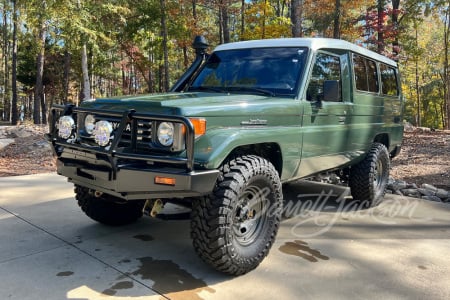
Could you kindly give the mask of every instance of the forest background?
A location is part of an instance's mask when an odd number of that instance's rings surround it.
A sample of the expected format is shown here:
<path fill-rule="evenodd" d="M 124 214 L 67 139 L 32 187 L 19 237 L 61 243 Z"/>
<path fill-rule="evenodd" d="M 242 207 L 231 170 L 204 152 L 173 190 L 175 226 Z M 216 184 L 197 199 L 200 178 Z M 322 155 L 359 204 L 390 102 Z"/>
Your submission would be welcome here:
<path fill-rule="evenodd" d="M 0 0 L 1 31 L 0 76 L 0 121 L 14 125 L 30 119 L 34 124 L 45 124 L 51 104 L 73 103 L 78 104 L 85 99 L 141 93 L 166 92 L 193 60 L 194 52 L 190 47 L 195 35 L 204 35 L 209 42 L 211 51 L 218 44 L 244 40 L 289 37 L 332 37 L 347 40 L 385 55 L 397 61 L 402 73 L 402 85 L 406 101 L 405 120 L 416 126 L 450 129 L 450 0 L 232 0 L 109 0 Z"/>

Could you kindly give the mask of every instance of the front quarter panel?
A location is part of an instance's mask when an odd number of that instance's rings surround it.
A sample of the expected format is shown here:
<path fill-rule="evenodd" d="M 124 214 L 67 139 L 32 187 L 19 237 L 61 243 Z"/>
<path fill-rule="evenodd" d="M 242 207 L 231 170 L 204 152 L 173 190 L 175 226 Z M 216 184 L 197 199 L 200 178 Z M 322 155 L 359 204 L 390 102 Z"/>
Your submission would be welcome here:
<path fill-rule="evenodd" d="M 243 146 L 270 143 L 277 144 L 281 151 L 283 163 L 282 169 L 281 180 L 291 178 L 296 171 L 300 163 L 301 153 L 300 154 L 301 144 L 301 130 L 299 122 L 297 126 L 289 126 L 283 127 L 279 126 L 273 127 L 247 128 L 237 128 L 233 127 L 223 128 L 218 128 L 208 131 L 208 133 L 197 140 L 195 144 L 195 153 L 194 151 L 195 160 L 202 168 L 209 169 L 217 169 L 230 154 L 235 149 Z"/>

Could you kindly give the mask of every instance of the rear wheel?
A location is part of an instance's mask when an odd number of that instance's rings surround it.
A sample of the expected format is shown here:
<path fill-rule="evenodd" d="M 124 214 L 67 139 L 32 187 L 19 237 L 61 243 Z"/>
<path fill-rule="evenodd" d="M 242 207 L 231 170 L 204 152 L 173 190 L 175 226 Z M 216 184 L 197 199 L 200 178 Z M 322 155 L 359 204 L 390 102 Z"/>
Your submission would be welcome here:
<path fill-rule="evenodd" d="M 263 158 L 255 156 L 243 156 L 232 160 L 222 166 L 220 175 L 213 192 L 210 196 L 200 198 L 194 201 L 191 222 L 191 232 L 194 247 L 198 255 L 206 262 L 218 270 L 228 274 L 237 275 L 243 274 L 256 268 L 268 253 L 272 245 L 279 227 L 282 209 L 282 192 L 281 183 L 277 172 L 272 164 Z"/>
<path fill-rule="evenodd" d="M 351 193 L 354 199 L 360 201 L 366 207 L 373 207 L 379 204 L 383 199 L 386 189 L 389 177 L 390 160 L 387 148 L 382 144 L 378 143 L 374 143 L 371 148 L 365 159 L 356 165 L 351 167 L 349 181 L 349 185 L 351 189 Z"/>
<path fill-rule="evenodd" d="M 103 224 L 114 226 L 126 225 L 134 222 L 142 216 L 143 214 L 142 210 L 145 202 L 141 200 L 135 201 L 126 201 L 110 195 L 103 194 L 99 197 L 95 197 L 90 189 L 75 185 L 75 189 L 76 199 L 83 212 L 92 219 Z"/>

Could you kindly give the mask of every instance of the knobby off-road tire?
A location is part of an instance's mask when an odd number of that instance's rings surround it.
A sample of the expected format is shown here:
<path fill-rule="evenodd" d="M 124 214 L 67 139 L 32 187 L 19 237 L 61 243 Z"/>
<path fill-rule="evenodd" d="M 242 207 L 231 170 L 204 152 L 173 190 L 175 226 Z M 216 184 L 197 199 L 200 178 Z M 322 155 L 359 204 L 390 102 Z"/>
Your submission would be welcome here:
<path fill-rule="evenodd" d="M 363 206 L 367 208 L 377 206 L 382 200 L 385 194 L 389 176 L 390 160 L 387 148 L 382 144 L 378 143 L 374 143 L 371 148 L 365 159 L 356 165 L 351 167 L 349 180 L 349 184 L 353 198 L 354 199 L 360 201 Z"/>
<path fill-rule="evenodd" d="M 103 224 L 113 226 L 118 226 L 133 223 L 143 215 L 142 210 L 144 205 L 144 201 L 133 201 L 125 202 L 112 196 L 105 194 L 99 197 L 95 197 L 88 189 L 77 185 L 75 185 L 75 189 L 76 199 L 83 212 L 92 219 Z"/>
<path fill-rule="evenodd" d="M 283 203 L 282 186 L 277 172 L 272 164 L 261 157 L 249 155 L 236 158 L 225 163 L 220 169 L 221 173 L 212 194 L 208 196 L 194 199 L 191 220 L 191 234 L 195 250 L 202 259 L 219 271 L 233 275 L 239 275 L 249 272 L 258 266 L 268 253 L 273 243 L 280 224 Z"/>

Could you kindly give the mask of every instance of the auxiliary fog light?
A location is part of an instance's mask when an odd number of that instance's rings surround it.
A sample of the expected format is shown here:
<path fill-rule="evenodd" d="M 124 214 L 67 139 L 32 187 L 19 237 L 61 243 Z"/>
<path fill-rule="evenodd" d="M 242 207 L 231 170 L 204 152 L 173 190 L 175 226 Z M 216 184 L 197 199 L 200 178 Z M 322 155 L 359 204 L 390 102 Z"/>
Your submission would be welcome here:
<path fill-rule="evenodd" d="M 112 125 L 110 122 L 106 121 L 98 121 L 95 125 L 94 132 L 93 130 L 95 142 L 99 145 L 102 146 L 106 146 L 110 142 L 111 134 L 113 130 Z"/>
<path fill-rule="evenodd" d="M 74 119 L 70 116 L 61 116 L 63 117 L 59 118 L 58 125 L 58 134 L 60 138 L 66 139 L 70 138 L 73 132 L 74 127 L 75 129 L 75 124 Z"/>
<path fill-rule="evenodd" d="M 91 135 L 94 132 L 96 119 L 95 118 L 93 115 L 90 114 L 86 116 L 85 119 L 84 123 L 86 132 Z"/>

